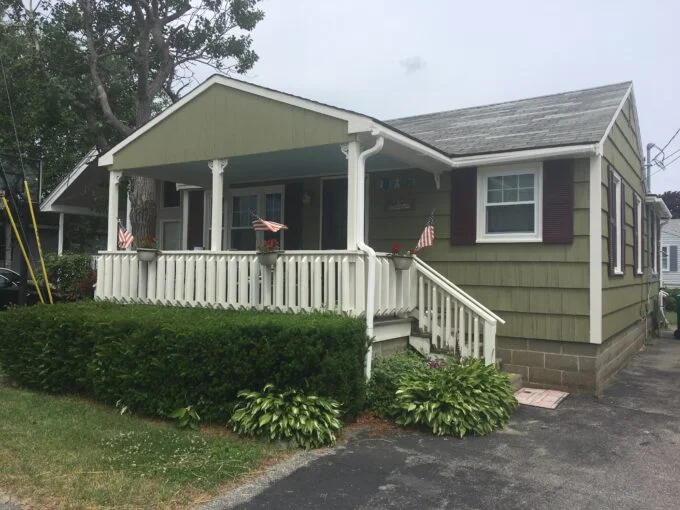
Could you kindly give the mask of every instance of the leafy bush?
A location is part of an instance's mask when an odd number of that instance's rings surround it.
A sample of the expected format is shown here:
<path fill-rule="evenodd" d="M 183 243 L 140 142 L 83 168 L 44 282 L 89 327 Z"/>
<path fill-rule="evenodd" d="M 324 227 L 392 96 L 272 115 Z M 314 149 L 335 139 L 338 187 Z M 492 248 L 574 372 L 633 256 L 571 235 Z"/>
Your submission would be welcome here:
<path fill-rule="evenodd" d="M 61 256 L 54 254 L 50 254 L 45 257 L 45 262 L 49 280 L 51 285 L 55 287 L 56 291 L 65 298 L 70 300 L 74 300 L 82 298 L 92 298 L 94 291 L 94 284 L 96 280 L 96 272 L 93 270 L 91 256 L 84 254 L 66 253 Z"/>
<path fill-rule="evenodd" d="M 342 427 L 340 420 L 340 406 L 334 399 L 304 394 L 296 390 L 277 391 L 272 384 L 267 384 L 262 392 L 250 391 L 239 392 L 240 400 L 229 422 L 234 431 L 242 435 L 265 438 L 271 441 L 278 440 L 292 441 L 302 448 L 315 448 L 336 444 L 336 435 Z"/>
<path fill-rule="evenodd" d="M 364 407 L 363 357 L 366 347 L 365 327 L 359 319 L 327 314 L 290 315 L 259 312 L 233 312 L 80 301 L 49 306 L 36 306 L 9 310 L 0 314 L 0 365 L 14 380 L 26 386 L 52 392 L 84 392 L 112 405 L 120 400 L 136 413 L 165 416 L 189 402 L 205 421 L 228 420 L 240 389 L 261 387 L 270 382 L 281 388 L 292 387 L 334 398 L 342 404 L 344 412 L 355 414 Z"/>
<path fill-rule="evenodd" d="M 194 406 L 189 405 L 189 406 L 179 408 L 174 411 L 168 416 L 177 420 L 179 428 L 187 428 L 193 430 L 198 430 L 200 422 L 200 417 L 193 407 Z"/>
<path fill-rule="evenodd" d="M 460 362 L 450 357 L 435 361 L 429 361 L 414 353 L 404 353 L 376 364 L 368 389 L 368 405 L 381 416 L 393 419 L 400 425 L 423 425 L 438 435 L 454 435 L 462 437 L 467 434 L 484 435 L 505 424 L 518 405 L 507 375 L 498 372 L 494 365 L 486 366 L 482 360 L 465 360 Z"/>

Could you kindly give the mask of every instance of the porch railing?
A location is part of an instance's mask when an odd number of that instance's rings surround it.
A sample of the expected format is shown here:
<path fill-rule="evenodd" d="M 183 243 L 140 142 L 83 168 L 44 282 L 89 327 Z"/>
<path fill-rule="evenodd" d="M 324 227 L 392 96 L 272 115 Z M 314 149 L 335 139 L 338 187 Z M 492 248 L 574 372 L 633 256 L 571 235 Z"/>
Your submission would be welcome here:
<path fill-rule="evenodd" d="M 273 268 L 260 265 L 256 252 L 228 252 L 168 251 L 160 253 L 154 262 L 140 262 L 135 252 L 101 252 L 98 258 L 99 277 L 96 292 L 96 298 L 128 303 L 146 303 L 185 306 L 195 306 L 234 309 L 276 309 L 284 311 L 330 311 L 360 315 L 365 313 L 365 260 L 362 252 L 342 251 L 295 251 L 282 253 Z"/>

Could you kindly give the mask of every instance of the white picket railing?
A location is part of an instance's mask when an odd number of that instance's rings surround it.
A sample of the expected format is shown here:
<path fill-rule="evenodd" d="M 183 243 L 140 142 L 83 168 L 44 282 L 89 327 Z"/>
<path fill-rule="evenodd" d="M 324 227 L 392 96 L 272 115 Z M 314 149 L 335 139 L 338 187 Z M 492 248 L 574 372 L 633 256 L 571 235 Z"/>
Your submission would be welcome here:
<path fill-rule="evenodd" d="M 431 336 L 432 345 L 445 350 L 454 351 L 457 344 L 461 357 L 484 358 L 487 364 L 495 363 L 496 345 L 496 329 L 498 323 L 505 324 L 504 320 L 455 285 L 416 256 L 412 268 L 417 274 L 417 316 L 420 329 Z"/>
<path fill-rule="evenodd" d="M 413 264 L 409 270 L 396 270 L 389 254 L 385 253 L 376 253 L 375 307 L 375 317 L 409 314 L 417 307 L 416 282 L 416 272 Z"/>
<path fill-rule="evenodd" d="M 127 303 L 143 303 L 184 306 L 197 306 L 230 309 L 272 309 L 286 311 L 332 311 L 357 315 L 365 314 L 365 258 L 361 252 L 343 251 L 293 251 L 282 253 L 273 268 L 260 265 L 256 252 L 215 252 L 181 251 L 161 252 L 153 262 L 140 262 L 135 252 L 100 252 L 97 262 L 99 270 L 95 298 Z"/>

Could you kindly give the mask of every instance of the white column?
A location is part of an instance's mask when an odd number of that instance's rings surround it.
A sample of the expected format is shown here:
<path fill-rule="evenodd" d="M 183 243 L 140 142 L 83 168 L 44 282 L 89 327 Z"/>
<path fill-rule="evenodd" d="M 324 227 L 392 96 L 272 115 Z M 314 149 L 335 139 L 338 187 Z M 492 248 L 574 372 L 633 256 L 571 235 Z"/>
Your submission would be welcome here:
<path fill-rule="evenodd" d="M 347 225 L 347 250 L 357 250 L 357 240 L 360 238 L 357 231 L 359 210 L 363 204 L 363 198 L 359 199 L 359 183 L 357 178 L 358 164 L 358 160 L 361 150 L 359 141 L 352 141 L 347 144 L 346 156 L 348 163 L 348 192 Z M 360 224 L 363 226 L 363 213 Z"/>
<path fill-rule="evenodd" d="M 64 213 L 59 213 L 58 234 L 58 244 L 57 251 L 59 257 L 63 254 L 64 232 Z"/>
<path fill-rule="evenodd" d="M 118 219 L 119 185 L 122 175 L 122 171 L 110 171 L 109 178 L 109 190 L 108 213 L 107 249 L 109 251 L 117 251 L 117 227 Z"/>
<path fill-rule="evenodd" d="M 127 231 L 131 232 L 132 228 L 131 223 L 131 204 L 129 188 L 126 193 L 126 220 L 125 227 Z"/>
<path fill-rule="evenodd" d="M 212 206 L 211 229 L 210 251 L 220 251 L 222 248 L 222 231 L 223 209 L 223 201 L 224 181 L 223 177 L 224 171 L 228 163 L 228 159 L 220 160 L 216 159 L 209 163 L 212 173 Z"/>

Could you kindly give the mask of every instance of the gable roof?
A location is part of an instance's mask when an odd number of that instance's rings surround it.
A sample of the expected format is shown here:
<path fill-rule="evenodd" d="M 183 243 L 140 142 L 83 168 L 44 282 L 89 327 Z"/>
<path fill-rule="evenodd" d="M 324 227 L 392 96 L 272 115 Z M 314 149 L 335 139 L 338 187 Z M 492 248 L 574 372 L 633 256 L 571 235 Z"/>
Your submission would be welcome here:
<path fill-rule="evenodd" d="M 662 226 L 662 235 L 667 234 L 673 236 L 676 240 L 680 241 L 680 219 L 670 219 L 666 224 Z"/>
<path fill-rule="evenodd" d="M 470 155 L 596 143 L 603 139 L 620 108 L 632 89 L 632 81 L 540 97 L 390 120 L 386 123 L 451 155 Z"/>

